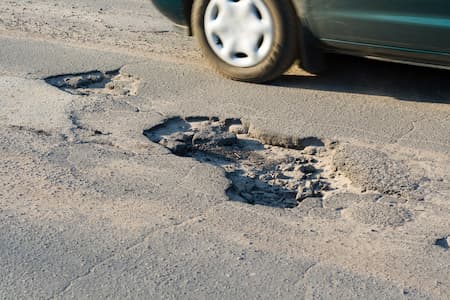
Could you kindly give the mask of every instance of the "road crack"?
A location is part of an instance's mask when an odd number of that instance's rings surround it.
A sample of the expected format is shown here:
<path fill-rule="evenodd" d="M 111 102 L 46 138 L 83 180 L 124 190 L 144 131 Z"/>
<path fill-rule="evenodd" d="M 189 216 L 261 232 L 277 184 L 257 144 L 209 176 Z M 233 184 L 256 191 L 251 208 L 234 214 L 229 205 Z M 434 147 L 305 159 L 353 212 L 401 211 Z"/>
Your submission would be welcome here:
<path fill-rule="evenodd" d="M 9 128 L 21 131 L 26 131 L 35 134 L 39 136 L 46 136 L 48 137 L 53 135 L 49 132 L 41 129 L 38 129 L 31 127 L 19 125 L 10 125 Z"/>
<path fill-rule="evenodd" d="M 398 143 L 412 133 L 417 129 L 417 123 L 422 122 L 427 120 L 427 118 L 425 117 L 421 117 L 416 120 L 412 121 L 411 122 L 407 131 L 399 136 L 394 138 L 394 139 L 393 143 L 396 144 Z"/>
<path fill-rule="evenodd" d="M 171 228 L 183 226 L 192 222 L 196 222 L 203 219 L 203 212 L 201 214 L 194 216 L 180 222 L 173 223 L 168 225 L 153 229 L 145 234 L 139 239 L 134 243 L 124 249 L 110 255 L 98 262 L 91 266 L 87 271 L 72 279 L 59 291 L 52 296 L 47 299 L 52 300 L 57 299 L 62 297 L 73 287 L 76 282 L 80 281 L 89 276 L 95 272 L 97 268 L 109 261 L 120 255 L 123 255 L 137 248 L 141 245 L 145 243 L 157 232 Z M 214 207 L 215 205 L 211 206 Z"/>

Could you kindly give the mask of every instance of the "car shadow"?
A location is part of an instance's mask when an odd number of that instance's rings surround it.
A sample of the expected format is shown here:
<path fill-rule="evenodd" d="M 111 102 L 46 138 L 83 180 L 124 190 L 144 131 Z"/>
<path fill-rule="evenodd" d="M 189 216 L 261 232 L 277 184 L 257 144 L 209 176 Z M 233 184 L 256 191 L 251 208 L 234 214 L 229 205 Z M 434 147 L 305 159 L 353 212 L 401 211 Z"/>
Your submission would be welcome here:
<path fill-rule="evenodd" d="M 289 74 L 284 75 L 270 84 L 275 86 L 348 93 L 393 97 L 400 100 L 417 102 L 450 104 L 450 71 L 446 70 L 422 67 L 392 63 L 342 55 L 330 55 L 328 58 L 328 70 L 323 74 L 315 76 L 304 74 Z"/>

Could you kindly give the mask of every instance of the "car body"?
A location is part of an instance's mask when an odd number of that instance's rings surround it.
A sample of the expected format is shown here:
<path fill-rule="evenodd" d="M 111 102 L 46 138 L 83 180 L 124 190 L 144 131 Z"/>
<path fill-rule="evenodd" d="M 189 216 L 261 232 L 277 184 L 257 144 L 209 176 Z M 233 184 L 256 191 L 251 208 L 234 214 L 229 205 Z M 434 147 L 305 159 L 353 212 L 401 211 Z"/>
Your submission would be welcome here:
<path fill-rule="evenodd" d="M 304 68 L 313 72 L 321 69 L 322 62 L 322 53 L 334 52 L 385 60 L 450 69 L 450 0 L 289 0 L 294 8 L 298 19 L 299 32 L 298 37 L 299 41 L 298 56 Z M 191 25 L 191 9 L 194 2 L 200 0 L 153 0 L 154 4 L 167 16 L 178 25 L 190 29 Z"/>

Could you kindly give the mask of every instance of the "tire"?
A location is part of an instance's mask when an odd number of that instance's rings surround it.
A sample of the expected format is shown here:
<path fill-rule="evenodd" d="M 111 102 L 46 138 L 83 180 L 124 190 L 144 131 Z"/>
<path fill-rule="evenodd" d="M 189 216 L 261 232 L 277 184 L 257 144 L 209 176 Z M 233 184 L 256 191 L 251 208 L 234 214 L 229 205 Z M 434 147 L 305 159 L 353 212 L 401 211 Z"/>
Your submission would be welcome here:
<path fill-rule="evenodd" d="M 277 78 L 289 68 L 298 55 L 297 47 L 299 23 L 294 8 L 289 0 L 196 0 L 193 5 L 191 22 L 193 32 L 203 53 L 207 60 L 214 69 L 225 77 L 235 80 L 256 83 L 263 83 Z M 217 33 L 213 24 L 226 24 L 220 28 L 227 28 Z M 241 13 L 243 9 L 235 5 L 245 5 L 247 14 Z M 247 50 L 240 52 L 240 47 Z M 257 42 L 249 46 L 253 40 Z M 254 27 L 257 33 L 253 34 Z"/>

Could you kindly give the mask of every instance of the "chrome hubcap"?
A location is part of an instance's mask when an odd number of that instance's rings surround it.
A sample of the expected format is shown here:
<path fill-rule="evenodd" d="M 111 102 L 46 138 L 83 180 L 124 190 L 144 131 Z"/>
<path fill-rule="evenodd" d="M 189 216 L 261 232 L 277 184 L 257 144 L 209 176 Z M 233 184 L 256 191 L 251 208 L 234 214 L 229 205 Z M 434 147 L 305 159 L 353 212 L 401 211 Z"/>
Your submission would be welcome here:
<path fill-rule="evenodd" d="M 273 41 L 273 20 L 267 7 L 262 0 L 211 0 L 208 5 L 205 13 L 204 24 L 205 32 L 208 43 L 216 55 L 221 59 L 232 66 L 245 68 L 255 66 L 265 59 L 270 52 Z"/>

